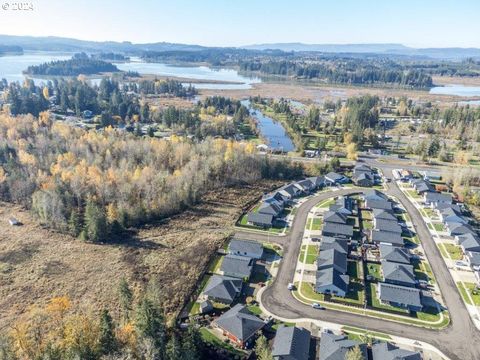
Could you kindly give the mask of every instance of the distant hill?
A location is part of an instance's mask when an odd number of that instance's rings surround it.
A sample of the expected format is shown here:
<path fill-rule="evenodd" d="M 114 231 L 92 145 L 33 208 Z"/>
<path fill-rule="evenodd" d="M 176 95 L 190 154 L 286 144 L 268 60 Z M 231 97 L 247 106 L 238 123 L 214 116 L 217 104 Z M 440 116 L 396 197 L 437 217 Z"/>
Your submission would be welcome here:
<path fill-rule="evenodd" d="M 282 51 L 311 52 L 340 53 L 358 53 L 381 54 L 386 54 L 412 56 L 427 57 L 439 59 L 458 59 L 471 57 L 480 58 L 480 49 L 476 48 L 414 48 L 405 46 L 401 44 L 336 44 L 314 44 L 292 43 L 271 43 L 269 44 L 259 44 L 243 46 L 244 49 L 257 50 L 277 49 Z"/>
<path fill-rule="evenodd" d="M 162 42 L 142 44 L 134 44 L 130 42 L 115 42 L 111 41 L 101 42 L 89 41 L 59 37 L 44 37 L 24 36 L 0 35 L 0 44 L 20 46 L 25 50 L 46 51 L 53 51 L 76 52 L 82 51 L 109 52 L 118 52 L 139 53 L 145 51 L 172 51 L 176 50 L 193 51 L 205 49 L 205 47 L 197 45 L 191 45 Z"/>

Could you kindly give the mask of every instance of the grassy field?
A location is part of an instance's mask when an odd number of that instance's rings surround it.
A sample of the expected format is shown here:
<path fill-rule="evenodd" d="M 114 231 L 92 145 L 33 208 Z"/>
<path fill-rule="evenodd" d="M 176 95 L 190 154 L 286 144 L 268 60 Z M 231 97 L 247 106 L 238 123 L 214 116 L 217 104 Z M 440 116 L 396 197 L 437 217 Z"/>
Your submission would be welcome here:
<path fill-rule="evenodd" d="M 126 278 L 136 297 L 148 282 L 160 287 L 159 293 L 162 299 L 167 299 L 164 309 L 168 320 L 177 315 L 197 284 L 201 273 L 205 270 L 217 249 L 222 247 L 230 233 L 235 220 L 240 216 L 243 206 L 274 186 L 273 182 L 266 182 L 262 185 L 225 188 L 203 195 L 203 202 L 180 214 L 139 229 L 130 229 L 130 236 L 115 244 L 93 244 L 43 228 L 23 207 L 0 202 L 0 223 L 7 224 L 8 217 L 15 217 L 25 225 L 16 227 L 4 227 L 0 233 L 0 268 L 8 267 L 8 272 L 1 273 L 0 294 L 0 328 L 13 325 L 20 315 L 25 313 L 33 306 L 42 306 L 53 297 L 67 295 L 78 311 L 89 311 L 93 309 L 110 309 L 113 317 L 119 316 L 119 312 L 112 310 L 118 308 L 118 287 L 121 279 Z"/>

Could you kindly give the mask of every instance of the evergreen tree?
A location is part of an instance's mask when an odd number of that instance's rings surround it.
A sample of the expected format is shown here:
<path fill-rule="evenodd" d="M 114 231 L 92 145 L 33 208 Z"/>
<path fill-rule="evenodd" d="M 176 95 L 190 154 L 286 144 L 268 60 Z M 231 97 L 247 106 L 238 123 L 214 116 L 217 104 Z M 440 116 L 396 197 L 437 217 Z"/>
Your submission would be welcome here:
<path fill-rule="evenodd" d="M 181 359 L 181 345 L 178 340 L 177 336 L 173 333 L 167 344 L 166 349 L 166 355 L 167 359 L 165 360 L 174 360 Z"/>
<path fill-rule="evenodd" d="M 100 207 L 90 198 L 87 202 L 85 209 L 85 223 L 84 227 L 85 235 L 86 239 L 95 242 L 101 242 L 107 240 L 107 223 L 106 216 L 104 210 Z"/>
<path fill-rule="evenodd" d="M 154 342 L 155 347 L 161 354 L 165 354 L 165 327 L 163 315 L 160 308 L 154 304 L 151 300 L 144 298 L 140 303 L 136 311 L 136 319 L 135 324 L 138 332 L 142 337 L 151 338 Z"/>
<path fill-rule="evenodd" d="M 70 233 L 76 237 L 79 236 L 80 232 L 82 231 L 83 223 L 81 214 L 79 210 L 77 209 L 73 209 L 70 215 L 69 222 L 68 220 L 68 225 Z"/>
<path fill-rule="evenodd" d="M 345 356 L 345 360 L 364 360 L 364 359 L 363 355 L 359 346 L 358 345 L 348 351 Z"/>
<path fill-rule="evenodd" d="M 100 334 L 99 343 L 100 351 L 103 355 L 110 354 L 117 349 L 117 344 L 114 332 L 114 326 L 112 318 L 107 310 L 103 310 L 101 314 L 100 323 Z"/>
<path fill-rule="evenodd" d="M 203 343 L 201 337 L 195 324 L 191 324 L 188 329 L 187 334 L 184 336 L 182 346 L 182 360 L 199 360 L 201 357 L 201 351 Z"/>
<path fill-rule="evenodd" d="M 127 322 L 129 318 L 129 314 L 132 309 L 133 294 L 132 293 L 125 278 L 122 278 L 119 285 L 119 299 L 122 310 L 123 321 Z"/>
<path fill-rule="evenodd" d="M 262 335 L 257 339 L 255 347 L 255 352 L 258 360 L 273 360 L 273 357 L 270 349 L 268 345 L 268 341 L 264 335 Z"/>

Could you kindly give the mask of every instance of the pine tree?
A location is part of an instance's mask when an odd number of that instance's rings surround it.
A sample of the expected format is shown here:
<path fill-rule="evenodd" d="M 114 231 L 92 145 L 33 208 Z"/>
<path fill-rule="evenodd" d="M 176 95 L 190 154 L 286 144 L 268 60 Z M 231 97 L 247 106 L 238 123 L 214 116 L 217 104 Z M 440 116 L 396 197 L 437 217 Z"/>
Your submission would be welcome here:
<path fill-rule="evenodd" d="M 95 203 L 92 199 L 88 199 L 85 209 L 85 223 L 84 227 L 86 239 L 95 242 L 101 242 L 106 240 L 107 236 L 107 225 L 106 216 L 104 210 Z"/>
<path fill-rule="evenodd" d="M 172 335 L 166 346 L 166 352 L 167 360 L 174 360 L 181 359 L 181 345 L 178 340 L 177 336 L 173 333 Z"/>
<path fill-rule="evenodd" d="M 132 293 L 125 278 L 122 278 L 119 285 L 119 300 L 121 305 L 122 311 L 122 316 L 125 323 L 129 320 L 129 314 L 132 309 L 133 294 Z"/>
<path fill-rule="evenodd" d="M 141 336 L 152 339 L 156 348 L 162 355 L 165 351 L 165 325 L 163 315 L 160 308 L 154 305 L 153 302 L 146 298 L 144 298 L 138 306 L 136 313 L 136 319 L 135 324 L 138 332 Z"/>
<path fill-rule="evenodd" d="M 255 347 L 255 352 L 258 360 L 273 360 L 273 357 L 270 349 L 268 345 L 268 341 L 264 335 L 262 335 L 257 339 Z"/>
<path fill-rule="evenodd" d="M 359 346 L 358 345 L 348 351 L 345 356 L 345 360 L 364 360 L 364 357 L 361 350 Z"/>
<path fill-rule="evenodd" d="M 195 323 L 194 323 L 189 326 L 186 336 L 184 336 L 182 346 L 182 360 L 197 360 L 201 358 L 201 351 L 203 343 Z"/>
<path fill-rule="evenodd" d="M 70 233 L 76 237 L 78 237 L 81 231 L 82 231 L 83 223 L 81 214 L 79 210 L 75 209 L 73 209 L 70 215 L 70 217 L 68 222 L 68 226 Z"/>
<path fill-rule="evenodd" d="M 112 318 L 107 310 L 103 310 L 101 314 L 100 323 L 100 334 L 99 343 L 100 351 L 103 355 L 110 354 L 117 349 L 117 344 L 114 332 L 114 326 Z"/>

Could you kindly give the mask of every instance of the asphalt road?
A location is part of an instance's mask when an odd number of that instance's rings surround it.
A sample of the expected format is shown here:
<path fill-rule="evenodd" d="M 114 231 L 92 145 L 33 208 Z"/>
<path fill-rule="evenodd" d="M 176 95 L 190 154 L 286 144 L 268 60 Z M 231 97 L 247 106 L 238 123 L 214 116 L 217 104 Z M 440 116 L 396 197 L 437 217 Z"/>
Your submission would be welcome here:
<path fill-rule="evenodd" d="M 395 183 L 389 183 L 387 193 L 397 198 L 408 211 L 434 273 L 444 299 L 450 313 L 451 323 L 445 330 L 431 330 L 419 327 L 333 310 L 319 311 L 297 301 L 287 289 L 288 283 L 292 283 L 308 214 L 312 207 L 319 202 L 335 196 L 344 195 L 359 192 L 352 189 L 343 189 L 339 191 L 322 193 L 310 199 L 301 205 L 296 214 L 288 235 L 283 237 L 281 243 L 284 247 L 284 257 L 280 264 L 277 276 L 272 283 L 263 293 L 261 300 L 265 307 L 273 314 L 286 318 L 308 318 L 317 319 L 339 324 L 353 326 L 418 340 L 426 342 L 436 347 L 453 360 L 480 360 L 480 333 L 473 324 L 462 300 L 443 260 L 425 224 L 418 211 L 403 194 Z M 236 234 L 237 237 L 248 238 L 253 240 L 266 241 L 265 236 L 245 232 Z M 375 162 L 375 167 L 380 167 L 386 176 L 391 177 L 391 170 L 396 167 L 385 165 Z M 274 236 L 267 237 L 272 242 Z"/>

